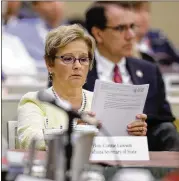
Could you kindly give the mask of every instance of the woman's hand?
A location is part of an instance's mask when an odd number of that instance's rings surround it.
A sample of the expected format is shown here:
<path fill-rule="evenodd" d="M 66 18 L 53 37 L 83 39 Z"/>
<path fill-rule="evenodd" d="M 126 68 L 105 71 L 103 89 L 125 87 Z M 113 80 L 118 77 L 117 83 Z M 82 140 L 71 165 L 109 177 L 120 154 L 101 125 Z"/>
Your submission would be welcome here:
<path fill-rule="evenodd" d="M 95 118 L 96 114 L 93 112 L 87 112 L 88 115 Z M 102 124 L 99 120 L 98 123 L 97 127 L 99 130 L 102 126 Z"/>
<path fill-rule="evenodd" d="M 82 120 L 78 120 L 77 123 L 77 125 L 88 125 L 88 123 L 87 123 Z M 97 115 L 93 112 L 86 112 L 89 116 L 95 118 L 95 115 Z M 102 126 L 101 122 L 99 120 L 99 125 L 98 123 L 97 127 L 99 130 Z"/>
<path fill-rule="evenodd" d="M 147 132 L 147 123 L 144 121 L 147 119 L 147 115 L 145 114 L 139 114 L 135 117 L 138 119 L 134 121 L 127 126 L 127 130 L 129 134 L 129 135 L 138 136 L 145 136 Z"/>

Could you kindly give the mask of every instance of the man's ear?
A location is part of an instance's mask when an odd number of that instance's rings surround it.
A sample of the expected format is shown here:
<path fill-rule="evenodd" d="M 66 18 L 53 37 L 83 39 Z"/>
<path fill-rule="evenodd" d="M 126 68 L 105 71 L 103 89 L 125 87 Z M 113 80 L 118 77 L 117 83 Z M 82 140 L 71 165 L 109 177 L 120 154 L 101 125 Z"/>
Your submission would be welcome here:
<path fill-rule="evenodd" d="M 95 27 L 92 27 L 91 32 L 95 39 L 97 43 L 102 43 L 103 40 L 102 36 L 102 32 L 99 28 Z"/>

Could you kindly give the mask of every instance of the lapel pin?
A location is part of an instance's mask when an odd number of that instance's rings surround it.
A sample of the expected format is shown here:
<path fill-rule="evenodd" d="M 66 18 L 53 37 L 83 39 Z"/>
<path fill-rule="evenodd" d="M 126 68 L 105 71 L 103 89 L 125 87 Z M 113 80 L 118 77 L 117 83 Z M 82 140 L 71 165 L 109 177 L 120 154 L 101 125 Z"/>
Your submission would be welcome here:
<path fill-rule="evenodd" d="M 137 76 L 141 78 L 143 77 L 143 73 L 139 70 L 137 70 L 136 73 Z"/>

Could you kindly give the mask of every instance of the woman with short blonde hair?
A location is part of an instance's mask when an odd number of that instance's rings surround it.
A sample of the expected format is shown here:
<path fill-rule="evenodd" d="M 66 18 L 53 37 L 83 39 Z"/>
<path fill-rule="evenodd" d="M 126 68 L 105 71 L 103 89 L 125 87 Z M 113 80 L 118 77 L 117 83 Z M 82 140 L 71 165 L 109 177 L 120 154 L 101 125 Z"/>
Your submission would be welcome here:
<path fill-rule="evenodd" d="M 69 43 L 77 39 L 81 39 L 85 41 L 88 46 L 89 50 L 88 50 L 90 61 L 90 69 L 92 69 L 93 61 L 94 58 L 95 42 L 94 38 L 91 36 L 85 31 L 84 30 L 82 26 L 75 24 L 74 25 L 68 26 L 61 26 L 49 32 L 46 38 L 45 49 L 45 54 L 44 59 L 45 57 L 46 62 L 53 65 L 55 56 L 59 48 L 66 46 Z"/>
<path fill-rule="evenodd" d="M 46 40 L 45 47 L 45 57 L 46 65 L 52 79 L 52 87 L 45 90 L 48 93 L 55 98 L 57 102 L 62 103 L 69 102 L 72 108 L 80 112 L 87 112 L 91 116 L 95 116 L 94 112 L 90 114 L 92 101 L 93 93 L 82 88 L 86 81 L 87 75 L 90 69 L 92 68 L 94 55 L 95 43 L 94 39 L 80 26 L 75 24 L 76 25 L 71 25 L 61 26 L 55 29 L 48 33 Z M 39 139 L 38 143 L 37 148 L 43 150 L 45 149 L 45 143 L 43 133 L 43 129 L 51 129 L 56 128 L 64 130 L 67 130 L 68 122 L 68 117 L 64 112 L 49 105 L 39 101 L 37 97 L 37 92 L 31 92 L 24 95 L 21 100 L 18 107 L 18 136 L 21 148 L 28 148 L 33 138 Z M 135 129 L 143 128 L 141 135 L 146 134 L 146 125 L 145 121 L 141 122 L 140 127 L 135 127 Z M 141 114 L 140 113 L 141 119 L 145 120 L 147 115 Z M 85 124 L 81 121 L 77 121 L 77 124 Z"/>

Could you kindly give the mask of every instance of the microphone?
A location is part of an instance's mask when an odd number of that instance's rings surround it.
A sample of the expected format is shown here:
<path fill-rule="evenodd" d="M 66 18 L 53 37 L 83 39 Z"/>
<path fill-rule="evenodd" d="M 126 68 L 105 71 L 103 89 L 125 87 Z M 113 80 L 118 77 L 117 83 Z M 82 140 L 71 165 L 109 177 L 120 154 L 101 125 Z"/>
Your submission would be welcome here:
<path fill-rule="evenodd" d="M 65 102 L 62 102 L 64 103 L 58 101 L 53 97 L 49 94 L 44 91 L 40 91 L 37 93 L 37 97 L 40 101 L 49 103 L 59 108 L 64 111 L 68 114 L 69 122 L 67 132 L 67 136 L 68 140 L 65 146 L 66 165 L 65 170 L 66 176 L 65 174 L 65 179 L 66 181 L 70 181 L 71 179 L 70 171 L 71 169 L 71 161 L 73 150 L 72 143 L 71 138 L 72 140 L 73 124 L 73 119 L 75 118 L 79 118 L 86 122 L 87 123 L 95 125 L 99 125 L 99 122 L 93 118 L 88 115 L 84 113 L 81 113 L 81 114 L 76 111 L 72 109 L 72 107 L 69 103 Z"/>

